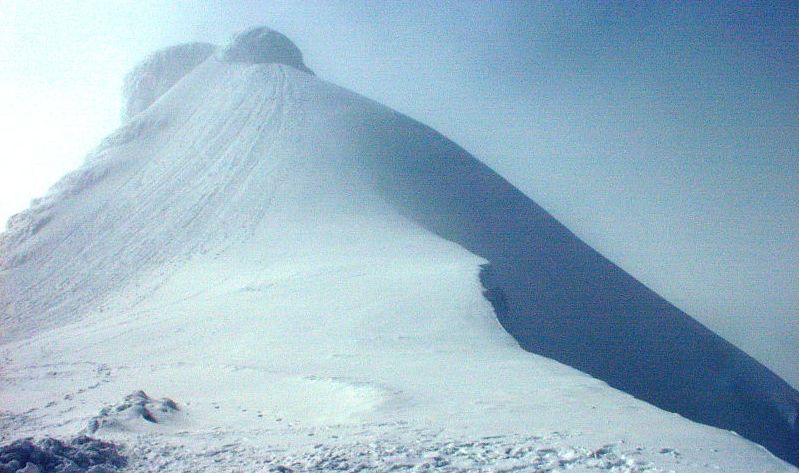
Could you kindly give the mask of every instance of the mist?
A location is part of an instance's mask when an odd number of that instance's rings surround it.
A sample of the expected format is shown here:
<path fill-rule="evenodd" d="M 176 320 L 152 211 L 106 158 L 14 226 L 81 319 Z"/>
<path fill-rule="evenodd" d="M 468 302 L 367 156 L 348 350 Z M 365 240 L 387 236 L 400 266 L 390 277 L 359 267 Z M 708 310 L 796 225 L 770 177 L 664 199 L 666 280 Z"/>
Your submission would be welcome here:
<path fill-rule="evenodd" d="M 791 4 L 659 5 L 626 5 L 435 2 L 394 3 L 340 2 L 196 2 L 51 2 L 13 1 L 0 4 L 0 107 L 0 220 L 21 209 L 63 174 L 78 165 L 88 151 L 119 124 L 121 77 L 151 50 L 191 40 L 222 44 L 234 32 L 250 25 L 266 24 L 288 35 L 304 53 L 306 64 L 320 77 L 370 97 L 435 128 L 503 175 L 588 243 L 658 293 L 798 386 L 799 304 L 799 13 Z"/>

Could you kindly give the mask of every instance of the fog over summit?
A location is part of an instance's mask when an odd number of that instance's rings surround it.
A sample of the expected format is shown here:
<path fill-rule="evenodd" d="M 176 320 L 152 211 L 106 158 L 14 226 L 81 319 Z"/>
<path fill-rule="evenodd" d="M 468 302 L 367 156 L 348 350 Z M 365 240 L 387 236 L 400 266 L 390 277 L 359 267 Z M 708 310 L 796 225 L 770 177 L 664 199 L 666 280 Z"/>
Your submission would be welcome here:
<path fill-rule="evenodd" d="M 282 34 L 267 27 L 256 27 L 242 31 L 235 35 L 230 42 L 221 49 L 219 56 L 221 60 L 232 63 L 239 62 L 257 64 L 282 64 L 290 66 L 300 71 L 313 74 L 304 64 L 301 52 L 292 41 Z"/>
<path fill-rule="evenodd" d="M 799 394 L 765 367 L 670 304 L 585 244 L 533 201 L 469 153 L 434 130 L 395 111 L 313 76 L 293 42 L 271 29 L 254 27 L 239 34 L 223 49 L 200 42 L 168 48 L 150 55 L 126 78 L 125 123 L 92 153 L 86 163 L 20 216 L 0 238 L 0 319 L 12 382 L 0 392 L 10 412 L 2 420 L 22 435 L 33 431 L 66 436 L 94 418 L 98 435 L 122 442 L 172 442 L 196 453 L 200 445 L 253 445 L 246 461 L 256 461 L 258 448 L 279 442 L 339 444 L 350 428 L 362 432 L 349 438 L 428 443 L 414 450 L 420 457 L 447 449 L 433 438 L 511 438 L 541 431 L 536 441 L 554 443 L 554 459 L 532 446 L 525 465 L 571 462 L 586 467 L 642 472 L 646 463 L 698 472 L 711 463 L 726 471 L 792 471 L 791 467 L 727 431 L 732 430 L 797 464 Z M 95 420 L 132 391 L 169 400 L 175 413 L 159 423 L 132 414 L 104 424 Z M 514 462 L 511 454 L 497 447 L 495 462 Z"/>
<path fill-rule="evenodd" d="M 128 121 L 136 114 L 146 109 L 185 75 L 216 52 L 221 61 L 257 64 L 284 64 L 301 71 L 313 74 L 304 64 L 300 50 L 286 37 L 277 31 L 264 27 L 255 27 L 241 32 L 234 36 L 228 44 L 221 48 L 208 43 L 196 42 L 173 46 L 157 51 L 141 62 L 125 77 L 123 89 L 123 121 Z"/>
<path fill-rule="evenodd" d="M 207 58 L 216 50 L 216 46 L 206 43 L 188 43 L 163 49 L 154 53 L 140 63 L 125 76 L 123 88 L 123 106 L 122 115 L 123 121 L 127 121 L 140 112 L 146 109 L 171 88 L 174 84 Z"/>

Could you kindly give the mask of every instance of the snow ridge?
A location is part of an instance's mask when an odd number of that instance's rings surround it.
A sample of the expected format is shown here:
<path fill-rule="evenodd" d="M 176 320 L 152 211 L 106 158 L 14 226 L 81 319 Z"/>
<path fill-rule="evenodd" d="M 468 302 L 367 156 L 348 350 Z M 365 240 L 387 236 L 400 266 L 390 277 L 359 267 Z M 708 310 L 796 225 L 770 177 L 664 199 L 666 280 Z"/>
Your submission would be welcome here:
<path fill-rule="evenodd" d="M 139 64 L 130 72 L 126 75 L 123 85 L 123 98 L 122 121 L 126 122 L 142 111 L 146 109 L 189 72 L 206 59 L 216 50 L 216 46 L 206 43 L 188 43 L 171 47 L 155 52 Z"/>
<path fill-rule="evenodd" d="M 240 34 L 218 55 L 210 45 L 181 46 L 142 67 L 129 122 L 103 143 L 82 168 L 12 223 L 12 229 L 0 237 L 0 315 L 3 361 L 0 424 L 15 435 L 73 435 L 112 401 L 139 390 L 177 401 L 181 410 L 165 422 L 149 422 L 141 415 L 153 402 L 126 402 L 116 423 L 138 422 L 144 433 L 190 443 L 222 428 L 230 435 L 209 440 L 213 447 L 251 437 L 278 444 L 288 426 L 293 442 L 332 425 L 364 426 L 367 436 L 387 433 L 400 418 L 414 427 L 471 438 L 564 430 L 586 432 L 574 445 L 605 445 L 624 440 L 639 442 L 651 453 L 665 446 L 691 456 L 692 466 L 707 456 L 729 471 L 794 471 L 753 444 L 724 431 L 690 422 L 631 397 L 758 441 L 783 458 L 799 464 L 796 417 L 799 395 L 770 371 L 690 318 L 594 251 L 503 178 L 437 132 L 405 116 L 308 74 L 296 45 L 269 29 L 257 28 Z M 98 428 L 97 433 L 128 440 L 126 429 Z M 530 454 L 529 462 L 561 461 L 561 455 Z M 587 468 L 591 452 L 577 453 Z M 178 72 L 170 72 L 170 58 L 177 58 Z"/>

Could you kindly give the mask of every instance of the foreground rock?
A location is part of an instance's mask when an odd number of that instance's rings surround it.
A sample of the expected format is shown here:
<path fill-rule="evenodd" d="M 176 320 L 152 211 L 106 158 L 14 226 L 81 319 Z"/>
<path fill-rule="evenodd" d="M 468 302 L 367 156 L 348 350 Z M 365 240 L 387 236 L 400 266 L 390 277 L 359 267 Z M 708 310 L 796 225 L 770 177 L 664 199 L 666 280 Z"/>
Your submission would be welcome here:
<path fill-rule="evenodd" d="M 67 442 L 52 438 L 46 438 L 36 441 L 30 438 L 18 440 L 8 445 L 0 447 L 0 473 L 100 473 L 118 471 L 127 465 L 127 458 L 120 453 L 120 446 L 85 436 L 79 436 Z"/>
<path fill-rule="evenodd" d="M 120 430 L 124 431 L 137 430 L 143 423 L 156 424 L 170 422 L 180 410 L 175 402 L 169 398 L 155 399 L 148 396 L 145 392 L 140 390 L 128 395 L 121 403 L 103 408 L 89 423 L 86 430 L 92 434 L 102 429 Z"/>

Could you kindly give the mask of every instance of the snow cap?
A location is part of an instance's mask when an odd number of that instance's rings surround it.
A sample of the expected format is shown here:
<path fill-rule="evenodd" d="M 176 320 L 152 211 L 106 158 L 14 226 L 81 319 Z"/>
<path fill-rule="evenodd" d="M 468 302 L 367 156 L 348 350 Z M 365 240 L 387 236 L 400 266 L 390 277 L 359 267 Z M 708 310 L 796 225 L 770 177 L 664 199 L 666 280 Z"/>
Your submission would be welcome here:
<path fill-rule="evenodd" d="M 264 63 L 274 63 L 287 65 L 306 73 L 313 74 L 313 72 L 305 66 L 301 52 L 293 42 L 284 35 L 267 27 L 255 27 L 237 33 L 227 45 L 220 51 L 219 58 L 224 62 L 240 62 L 257 64 Z"/>
<path fill-rule="evenodd" d="M 122 119 L 124 123 L 130 120 L 136 115 L 146 109 L 165 93 L 182 78 L 211 55 L 216 50 L 216 46 L 206 43 L 196 42 L 173 46 L 152 53 L 127 74 L 124 80 L 122 95 L 123 101 Z"/>

